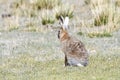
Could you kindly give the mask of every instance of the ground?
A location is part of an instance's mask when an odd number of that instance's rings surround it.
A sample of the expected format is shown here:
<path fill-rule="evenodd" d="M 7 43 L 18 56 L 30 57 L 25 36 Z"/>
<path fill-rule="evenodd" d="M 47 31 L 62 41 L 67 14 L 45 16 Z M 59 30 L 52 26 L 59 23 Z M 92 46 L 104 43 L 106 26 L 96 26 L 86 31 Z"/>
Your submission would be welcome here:
<path fill-rule="evenodd" d="M 112 33 L 113 37 L 104 37 L 100 38 L 94 37 L 96 38 L 91 38 L 85 35 L 78 35 L 78 27 L 73 27 L 69 30 L 72 36 L 74 36 L 81 40 L 85 45 L 88 51 L 90 56 L 89 59 L 89 65 L 86 67 L 65 67 L 64 64 L 64 54 L 61 50 L 60 47 L 60 43 L 57 37 L 57 31 L 59 30 L 49 30 L 41 32 L 37 32 L 17 31 L 18 30 L 12 31 L 1 31 L 0 34 L 0 80 L 119 80 L 120 78 L 120 30 L 116 31 L 117 32 Z M 71 20 L 73 22 L 69 24 L 71 24 L 75 22 L 78 23 L 82 20 L 85 19 L 90 19 L 91 16 L 87 17 L 85 16 L 90 14 L 83 10 L 84 8 L 89 10 L 84 4 L 84 2 L 80 4 L 78 3 L 81 8 L 80 12 L 78 7 L 75 13 L 80 15 L 75 16 L 75 19 Z M 74 3 L 75 4 L 77 5 L 78 0 L 74 1 L 70 0 L 70 4 Z M 1 23 L 0 27 L 3 27 L 4 21 L 2 23 L 2 18 L 0 18 L 1 22 L 0 23 Z M 79 19 L 80 17 L 80 20 L 76 22 L 77 21 L 74 20 Z M 73 26 L 78 26 L 79 24 L 75 25 Z M 4 6 L 5 4 L 1 5 L 0 6 Z"/>

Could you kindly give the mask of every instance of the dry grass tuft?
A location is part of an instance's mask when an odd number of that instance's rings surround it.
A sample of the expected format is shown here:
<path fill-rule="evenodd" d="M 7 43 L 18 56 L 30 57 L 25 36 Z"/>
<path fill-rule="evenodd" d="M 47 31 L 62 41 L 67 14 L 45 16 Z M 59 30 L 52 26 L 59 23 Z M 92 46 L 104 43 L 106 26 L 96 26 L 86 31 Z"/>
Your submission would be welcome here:
<path fill-rule="evenodd" d="M 63 4 L 61 0 L 28 0 L 30 1 L 24 0 L 17 0 L 19 1 L 15 1 L 11 6 L 13 10 L 13 12 L 15 15 L 19 15 L 21 18 L 21 16 L 32 18 L 38 17 L 42 25 L 45 25 L 54 24 L 57 20 L 59 16 L 65 16 L 63 17 L 68 16 L 71 18 L 73 17 L 73 10 L 72 6 L 71 6 L 68 4 Z"/>
<path fill-rule="evenodd" d="M 54 14 L 54 12 L 53 11 L 45 10 L 42 12 L 41 20 L 42 18 L 42 23 L 43 25 L 50 24 L 54 24 L 55 20 L 56 20 Z"/>
<path fill-rule="evenodd" d="M 93 33 L 88 33 L 88 35 L 90 38 L 97 37 L 112 37 L 112 34 L 108 32 L 104 31 L 105 32 L 100 32 L 96 33 L 92 32 Z"/>
<path fill-rule="evenodd" d="M 115 2 L 116 6 L 120 7 L 120 0 L 115 0 Z"/>
<path fill-rule="evenodd" d="M 60 5 L 61 4 L 61 0 L 37 0 L 35 3 L 35 7 L 38 9 L 53 9 L 55 7 Z"/>
<path fill-rule="evenodd" d="M 120 20 L 120 17 L 118 13 L 120 13 L 120 10 L 119 12 L 118 7 L 116 7 L 114 3 L 107 0 L 96 0 L 96 2 L 93 1 L 95 0 L 91 0 L 91 9 L 93 14 L 94 20 L 94 26 L 98 26 L 107 25 L 112 23 L 114 24 L 110 26 L 116 26 Z"/>
<path fill-rule="evenodd" d="M 63 5 L 55 7 L 54 11 L 55 9 L 55 16 L 58 20 L 60 16 L 66 17 L 67 15 L 70 19 L 71 18 L 75 15 L 73 13 L 74 9 L 73 6 L 71 6 L 67 4 Z"/>
<path fill-rule="evenodd" d="M 118 0 L 113 1 L 111 0 L 91 0 L 87 1 L 88 2 L 84 1 L 88 4 L 89 4 L 90 8 L 92 12 L 93 17 L 92 21 L 93 19 L 93 25 L 91 26 L 96 27 L 100 27 L 102 28 L 103 26 L 107 28 L 103 29 L 102 34 L 101 31 L 97 33 L 99 33 L 99 34 L 92 32 L 91 32 L 87 35 L 94 36 L 102 37 L 106 35 L 107 35 L 106 38 L 108 35 L 108 34 L 110 35 L 111 33 L 119 29 L 120 27 L 119 28 L 120 24 L 120 14 L 119 16 L 120 12 L 119 8 L 120 7 L 116 6 L 119 2 Z"/>

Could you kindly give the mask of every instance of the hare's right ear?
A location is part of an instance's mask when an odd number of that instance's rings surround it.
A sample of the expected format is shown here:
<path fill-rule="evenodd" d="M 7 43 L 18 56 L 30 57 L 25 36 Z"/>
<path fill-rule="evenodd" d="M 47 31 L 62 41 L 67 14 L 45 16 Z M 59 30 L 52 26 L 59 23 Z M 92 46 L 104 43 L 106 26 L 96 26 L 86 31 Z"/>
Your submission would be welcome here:
<path fill-rule="evenodd" d="M 60 25 L 63 25 L 64 24 L 64 20 L 63 16 L 61 16 L 59 17 L 60 23 Z"/>
<path fill-rule="evenodd" d="M 69 17 L 65 17 L 65 18 L 63 26 L 65 29 L 68 29 L 69 19 Z"/>

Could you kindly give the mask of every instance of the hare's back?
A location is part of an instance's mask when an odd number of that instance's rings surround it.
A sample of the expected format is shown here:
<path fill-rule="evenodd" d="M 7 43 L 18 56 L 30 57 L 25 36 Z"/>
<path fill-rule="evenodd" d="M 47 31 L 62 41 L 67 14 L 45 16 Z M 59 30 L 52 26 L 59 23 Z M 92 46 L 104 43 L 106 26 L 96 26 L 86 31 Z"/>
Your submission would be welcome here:
<path fill-rule="evenodd" d="M 80 40 L 76 39 L 71 39 L 69 42 L 69 47 L 68 45 L 70 52 L 69 50 L 69 54 L 75 55 L 78 56 L 82 56 L 80 57 L 85 56 L 88 54 L 88 53 L 84 45 Z"/>

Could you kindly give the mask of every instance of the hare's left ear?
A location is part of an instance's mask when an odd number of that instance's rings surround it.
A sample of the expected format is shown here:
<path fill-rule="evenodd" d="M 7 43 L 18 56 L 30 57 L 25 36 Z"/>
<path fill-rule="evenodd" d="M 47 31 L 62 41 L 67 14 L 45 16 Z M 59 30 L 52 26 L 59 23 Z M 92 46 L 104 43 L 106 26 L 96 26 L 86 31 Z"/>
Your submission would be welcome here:
<path fill-rule="evenodd" d="M 64 24 L 63 22 L 63 27 L 64 29 L 68 29 L 69 19 L 69 17 L 65 17 Z"/>
<path fill-rule="evenodd" d="M 64 20 L 63 16 L 61 16 L 59 17 L 60 23 L 60 25 L 63 25 L 64 24 Z"/>

